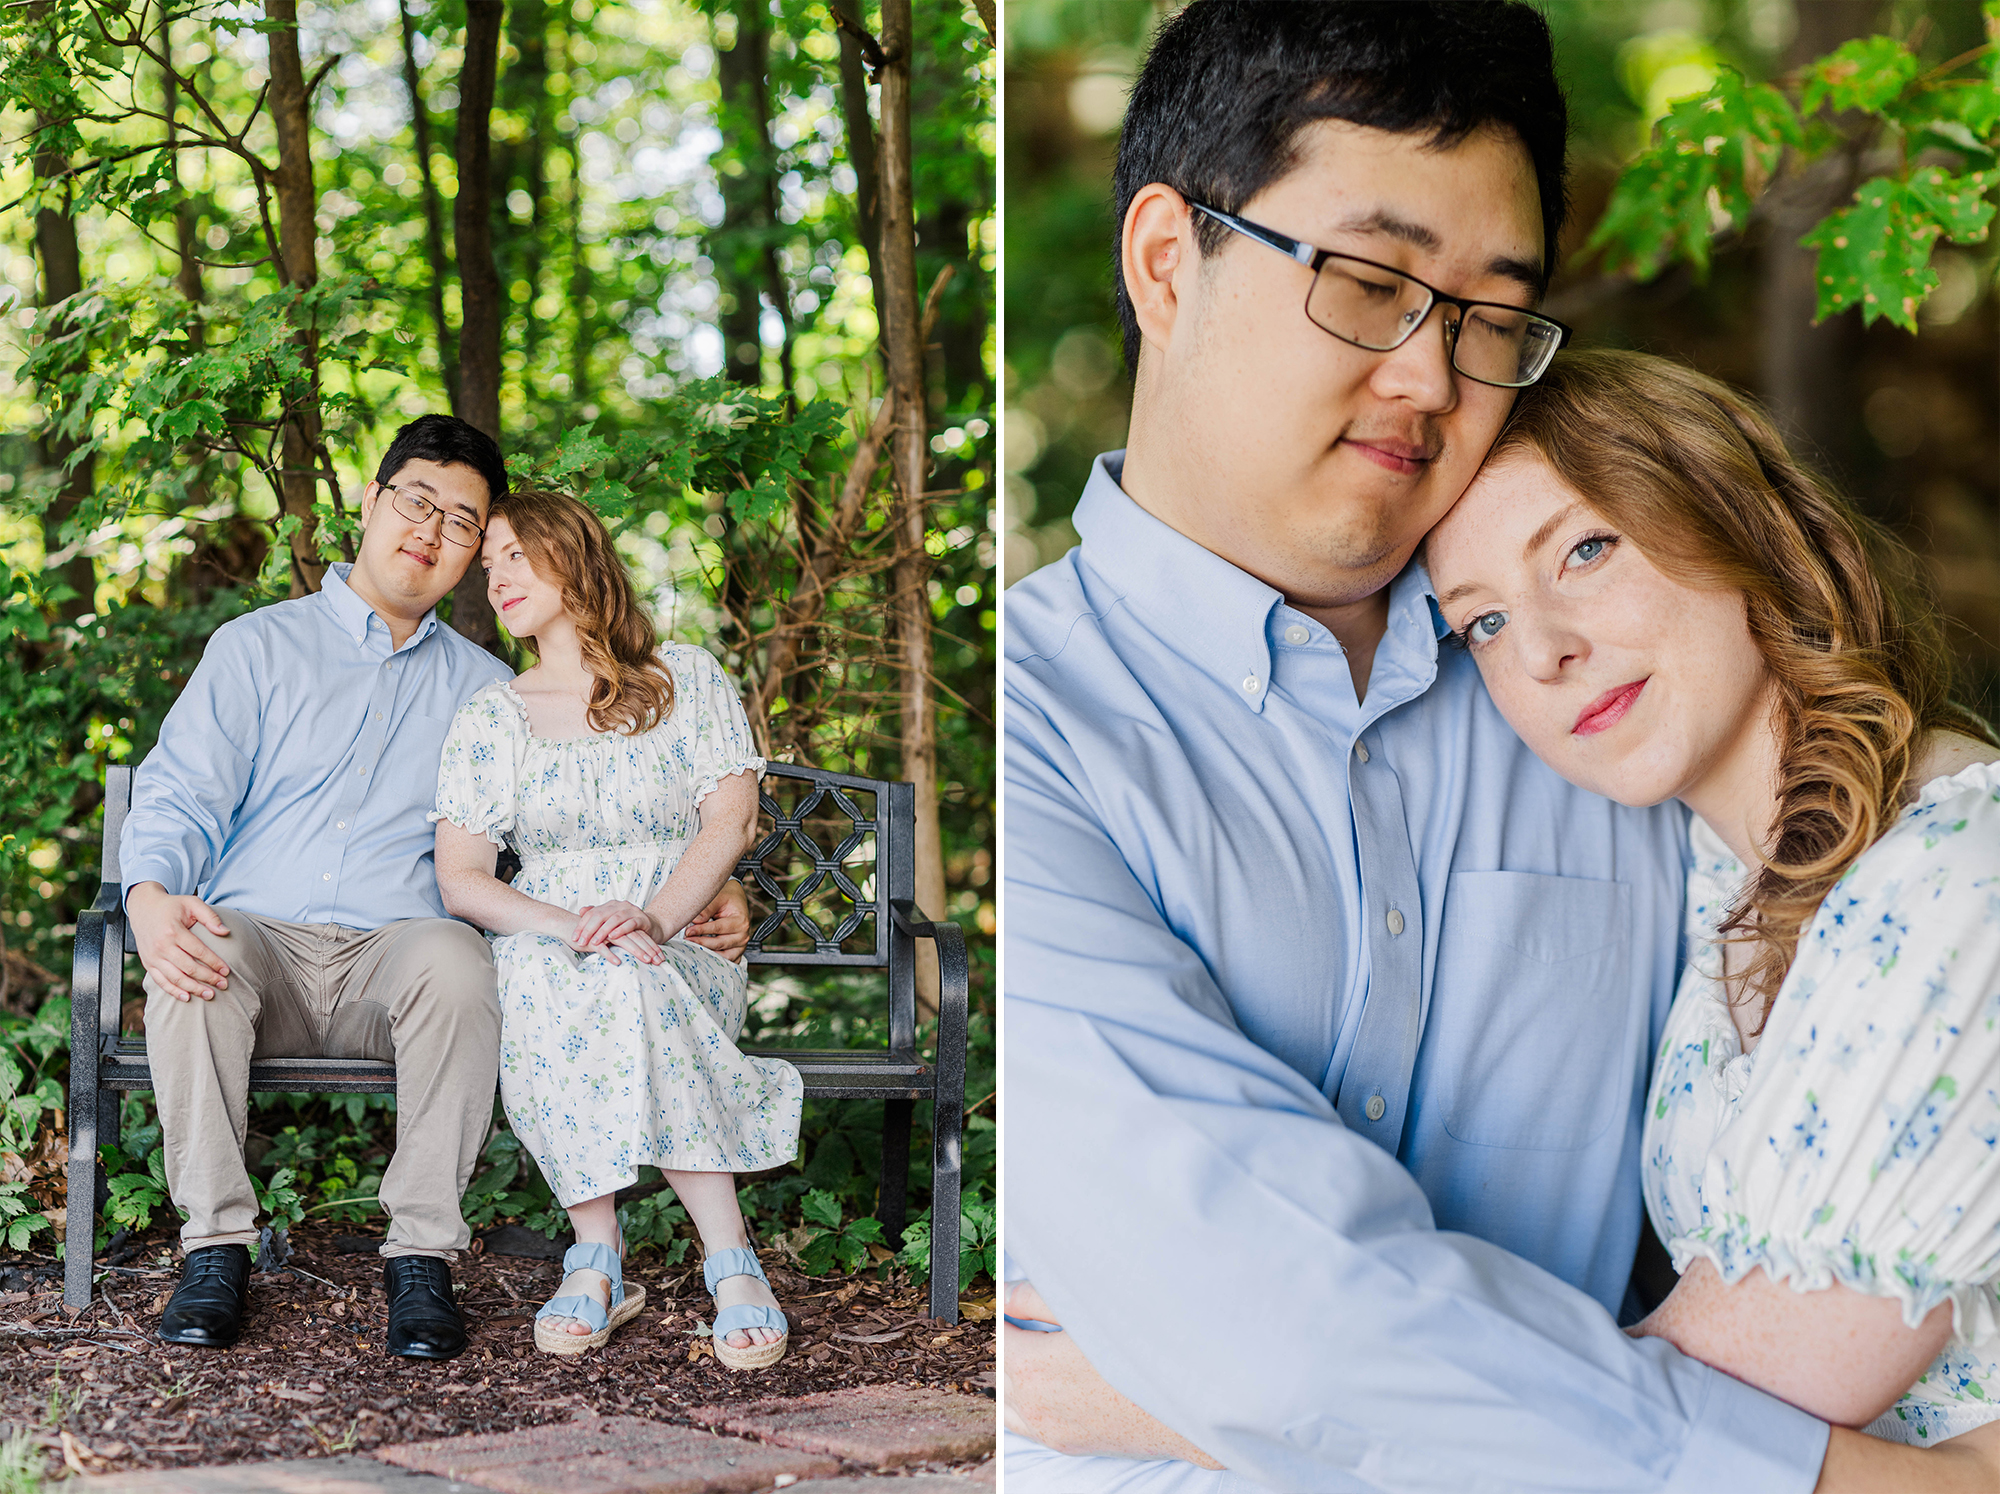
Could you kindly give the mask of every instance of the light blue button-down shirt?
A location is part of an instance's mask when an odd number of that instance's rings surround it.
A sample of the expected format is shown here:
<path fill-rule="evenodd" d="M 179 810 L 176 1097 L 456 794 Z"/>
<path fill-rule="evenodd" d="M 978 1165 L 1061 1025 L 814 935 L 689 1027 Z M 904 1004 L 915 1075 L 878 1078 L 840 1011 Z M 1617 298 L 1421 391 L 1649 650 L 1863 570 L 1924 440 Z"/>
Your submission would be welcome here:
<path fill-rule="evenodd" d="M 432 809 L 442 743 L 458 706 L 484 685 L 512 675 L 502 662 L 428 615 L 401 648 L 393 648 L 387 626 L 346 583 L 349 565 L 330 567 L 318 593 L 260 609 L 218 628 L 135 777 L 134 801 L 120 840 L 120 874 L 127 889 L 150 879 L 175 894 L 198 893 L 209 903 L 293 922 L 370 929 L 407 917 L 446 917 L 434 875 Z"/>
<path fill-rule="evenodd" d="M 1440 645 L 1426 575 L 1413 564 L 1390 587 L 1389 623 L 1361 701 L 1338 641 L 1272 589 L 1149 516 L 1117 487 L 1120 454 L 1101 459 L 1075 515 L 1082 546 L 1006 594 L 1004 1219 L 1010 1273 L 1030 1277 L 1092 1361 L 1116 1387 L 1234 1470 L 1061 1457 L 1010 1437 L 1009 1490 L 1351 1489 L 1811 1491 L 1825 1450 L 1825 1425 L 1652 1339 L 1635 1342 L 1616 1328 L 1641 1224 L 1639 1149 L 1647 1065 L 1675 986 L 1687 842 L 1679 810 L 1627 810 L 1570 786 L 1532 756 L 1498 715 L 1464 652 Z"/>

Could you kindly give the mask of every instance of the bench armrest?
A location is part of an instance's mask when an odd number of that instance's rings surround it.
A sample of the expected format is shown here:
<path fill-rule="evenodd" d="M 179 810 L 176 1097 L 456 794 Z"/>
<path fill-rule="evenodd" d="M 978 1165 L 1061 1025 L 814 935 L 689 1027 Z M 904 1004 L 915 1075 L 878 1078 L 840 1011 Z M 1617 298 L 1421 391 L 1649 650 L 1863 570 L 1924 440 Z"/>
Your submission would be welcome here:
<path fill-rule="evenodd" d="M 899 931 L 914 939 L 929 939 L 935 943 L 939 962 L 939 1024 L 937 1038 L 937 1103 L 941 1110 L 948 1102 L 957 1111 L 963 1107 L 968 1030 L 969 966 L 964 937 L 956 922 L 925 920 L 910 899 L 892 899 L 889 907 Z M 954 1128 L 962 1117 L 953 1116 Z"/>

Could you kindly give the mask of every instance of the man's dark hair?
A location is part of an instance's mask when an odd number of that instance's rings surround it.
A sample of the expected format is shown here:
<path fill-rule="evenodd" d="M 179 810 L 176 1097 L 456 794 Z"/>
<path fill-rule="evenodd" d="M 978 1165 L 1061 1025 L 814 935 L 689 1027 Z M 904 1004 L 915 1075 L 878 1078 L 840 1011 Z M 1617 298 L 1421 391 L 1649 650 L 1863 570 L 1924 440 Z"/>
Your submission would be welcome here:
<path fill-rule="evenodd" d="M 1235 213 L 1294 166 L 1299 131 L 1318 120 L 1335 119 L 1397 133 L 1425 132 L 1433 146 L 1449 147 L 1487 124 L 1516 131 L 1533 161 L 1543 215 L 1545 274 L 1552 269 L 1567 205 L 1565 100 L 1555 74 L 1550 28 L 1538 11 L 1514 0 L 1197 0 L 1159 30 L 1133 90 L 1120 138 L 1114 185 L 1113 275 L 1128 367 L 1136 371 L 1141 334 L 1122 274 L 1121 247 L 1125 215 L 1138 191 L 1157 181 L 1223 212 Z M 1197 241 L 1204 256 L 1215 253 L 1230 231 L 1206 215 L 1197 215 Z"/>
<path fill-rule="evenodd" d="M 489 505 L 507 492 L 507 477 L 500 449 L 494 440 L 460 417 L 429 413 L 399 428 L 378 468 L 375 481 L 386 484 L 411 460 L 426 460 L 442 465 L 460 465 L 470 467 L 485 479 L 489 492 Z"/>

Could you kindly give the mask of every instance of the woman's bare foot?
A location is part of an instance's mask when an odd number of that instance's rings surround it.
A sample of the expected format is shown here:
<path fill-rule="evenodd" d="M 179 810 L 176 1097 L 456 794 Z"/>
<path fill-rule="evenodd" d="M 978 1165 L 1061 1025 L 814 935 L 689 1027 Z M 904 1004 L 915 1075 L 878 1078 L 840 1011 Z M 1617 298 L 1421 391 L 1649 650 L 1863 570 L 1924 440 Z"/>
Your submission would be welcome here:
<path fill-rule="evenodd" d="M 719 1282 L 714 1295 L 718 1311 L 738 1305 L 755 1305 L 775 1308 L 780 1307 L 767 1283 L 752 1275 L 731 1276 Z M 766 1327 L 735 1329 L 724 1336 L 724 1342 L 732 1348 L 748 1348 L 774 1343 L 784 1336 L 777 1330 Z"/>

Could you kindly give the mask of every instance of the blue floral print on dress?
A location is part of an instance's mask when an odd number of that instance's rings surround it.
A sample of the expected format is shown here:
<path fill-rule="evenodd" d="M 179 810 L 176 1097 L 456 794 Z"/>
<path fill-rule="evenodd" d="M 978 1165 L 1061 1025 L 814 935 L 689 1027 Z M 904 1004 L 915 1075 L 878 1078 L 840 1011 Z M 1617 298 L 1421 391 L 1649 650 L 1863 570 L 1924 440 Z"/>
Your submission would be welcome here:
<path fill-rule="evenodd" d="M 2000 1009 L 2000 765 L 1985 763 L 1926 785 L 1915 803 L 1831 890 L 1804 934 L 1755 1048 L 1744 1054 L 1721 981 L 1717 929 L 1741 886 L 1745 873 L 1708 826 L 1694 822 L 1687 906 L 1689 959 L 1659 1046 L 1642 1154 L 1648 1211 L 1678 1270 L 1704 1257 L 1731 1283 L 1757 1267 L 1800 1291 L 1840 1286 L 1897 1301 L 1912 1328 L 1942 1302 L 1952 1304 L 1954 1335 L 1939 1359 L 1869 1433 L 1914 1444 L 1942 1441 L 2000 1416 Z"/>
<path fill-rule="evenodd" d="M 509 1122 L 565 1206 L 632 1184 L 642 1164 L 675 1170 L 745 1172 L 778 1167 L 796 1154 L 804 1082 L 790 1063 L 742 1054 L 735 1044 L 747 1009 L 748 970 L 677 936 L 666 943 L 659 966 L 578 953 L 558 938 L 524 934 L 492 939 L 502 1006 L 501 1091 Z M 660 655 L 676 683 L 673 709 L 652 731 L 549 740 L 531 732 L 525 705 L 509 684 L 488 686 L 459 709 L 443 751 L 434 819 L 443 818 L 513 849 L 523 862 L 514 886 L 532 898 L 574 910 L 618 898 L 643 907 L 656 895 L 699 828 L 698 806 L 728 775 L 763 772 L 740 702 L 713 657 L 700 648 L 669 644 Z"/>

